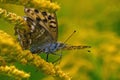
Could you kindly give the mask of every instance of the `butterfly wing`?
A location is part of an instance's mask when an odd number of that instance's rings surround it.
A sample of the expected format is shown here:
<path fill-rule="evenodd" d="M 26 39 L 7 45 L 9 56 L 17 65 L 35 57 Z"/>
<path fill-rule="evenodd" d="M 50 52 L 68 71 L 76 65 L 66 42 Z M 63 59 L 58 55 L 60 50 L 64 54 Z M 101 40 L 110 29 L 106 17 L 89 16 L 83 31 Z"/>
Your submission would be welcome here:
<path fill-rule="evenodd" d="M 44 23 L 40 22 L 43 24 L 37 23 L 30 18 L 28 17 L 24 17 L 27 23 L 27 24 L 30 29 L 30 32 L 26 35 L 28 36 L 29 35 L 30 36 L 29 39 L 30 42 L 29 43 L 30 48 L 29 46 L 31 52 L 34 53 L 38 52 L 42 52 L 44 48 L 45 50 L 45 47 L 49 47 L 49 44 L 53 43 L 53 39 L 51 35 L 49 33 L 44 27 L 45 26 Z"/>
<path fill-rule="evenodd" d="M 58 25 L 57 18 L 55 13 L 52 13 L 48 15 L 49 26 L 49 30 L 50 30 L 52 35 L 54 39 L 54 41 L 57 41 L 58 35 Z"/>
<path fill-rule="evenodd" d="M 42 14 L 45 18 L 44 20 L 43 18 L 43 22 L 47 25 L 47 27 L 51 33 L 52 36 L 54 41 L 56 42 L 57 41 L 58 33 L 58 27 L 57 18 L 55 12 L 53 13 L 51 13 L 44 11 L 41 12 Z M 40 15 L 39 14 L 39 16 L 40 16 Z"/>
<path fill-rule="evenodd" d="M 55 17 L 54 19 L 55 15 L 54 13 L 50 13 L 45 11 L 39 11 L 33 8 L 25 8 L 25 12 L 26 16 L 25 19 L 28 24 L 28 27 L 29 25 L 31 31 L 30 34 L 30 40 L 31 38 L 30 42 L 31 40 L 30 44 L 31 42 L 30 47 L 30 49 L 32 53 L 36 52 L 40 52 L 41 49 L 41 52 L 46 52 L 46 50 L 43 50 L 48 48 L 51 47 L 52 44 L 56 43 L 57 39 L 57 34 L 58 30 L 57 32 L 58 29 L 56 20 Z"/>
<path fill-rule="evenodd" d="M 46 29 L 53 39 L 54 42 L 58 41 L 57 40 L 58 30 L 58 26 L 57 22 L 56 15 L 55 13 L 50 13 L 47 11 L 38 11 L 37 9 L 31 8 L 25 8 L 25 10 L 24 10 L 26 15 L 29 16 L 29 19 L 30 17 L 33 21 L 38 23 L 44 25 L 43 27 Z"/>

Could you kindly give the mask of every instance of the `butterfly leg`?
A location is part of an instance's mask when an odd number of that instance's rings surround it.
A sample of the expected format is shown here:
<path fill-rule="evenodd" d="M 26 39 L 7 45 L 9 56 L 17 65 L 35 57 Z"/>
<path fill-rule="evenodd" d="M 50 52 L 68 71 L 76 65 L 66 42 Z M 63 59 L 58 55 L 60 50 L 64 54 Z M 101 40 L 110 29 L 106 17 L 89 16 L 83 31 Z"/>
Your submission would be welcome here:
<path fill-rule="evenodd" d="M 47 53 L 46 60 L 48 62 L 49 53 Z"/>

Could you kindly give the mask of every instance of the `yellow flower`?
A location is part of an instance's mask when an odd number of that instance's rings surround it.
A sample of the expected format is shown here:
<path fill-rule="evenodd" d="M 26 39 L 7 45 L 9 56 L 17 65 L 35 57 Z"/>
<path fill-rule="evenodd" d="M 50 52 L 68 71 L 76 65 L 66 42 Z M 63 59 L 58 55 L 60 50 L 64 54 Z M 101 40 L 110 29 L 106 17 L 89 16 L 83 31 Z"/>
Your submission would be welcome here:
<path fill-rule="evenodd" d="M 20 79 L 25 78 L 29 78 L 30 76 L 30 74 L 26 73 L 23 71 L 19 70 L 14 66 L 0 66 L 0 73 L 3 73 L 7 75 L 10 76 Z M 11 75 L 9 75 L 9 74 L 10 74 Z"/>
<path fill-rule="evenodd" d="M 63 79 L 61 80 L 70 80 L 73 79 L 69 76 L 68 75 L 68 74 L 63 72 L 60 68 L 59 66 L 55 66 L 55 70 L 57 75 L 61 78 Z M 55 77 L 55 78 L 59 79 L 56 77 Z"/>
<path fill-rule="evenodd" d="M 9 4 L 13 3 L 12 4 L 22 5 L 26 7 L 33 7 L 39 9 L 37 8 L 41 9 L 43 9 L 46 10 L 44 9 L 51 11 L 56 11 L 60 9 L 60 7 L 57 3 L 51 2 L 49 1 L 51 0 L 17 0 L 19 1 L 11 0 L 4 0 L 0 1 L 0 2 L 5 3 L 11 3 Z"/>
<path fill-rule="evenodd" d="M 9 62 L 10 64 L 10 60 L 12 64 L 14 59 L 14 61 L 16 61 L 20 62 L 24 64 L 28 64 L 33 65 L 44 72 L 45 73 L 49 75 L 55 76 L 62 79 L 66 80 L 70 80 L 71 78 L 67 75 L 69 74 L 64 73 L 58 66 L 55 66 L 51 63 L 49 63 L 42 59 L 39 55 L 35 54 L 33 54 L 29 51 L 27 50 L 23 51 L 19 44 L 9 35 L 4 32 L 0 30 L 0 56 L 4 58 L 6 62 Z M 14 74 L 15 73 L 18 71 L 14 70 Z M 19 73 L 21 76 L 22 74 L 21 72 L 21 74 Z M 7 67 L 6 67 L 7 69 L 9 68 Z"/>
<path fill-rule="evenodd" d="M 0 16 L 5 19 L 11 23 L 11 22 L 15 24 L 24 25 L 26 25 L 26 23 L 22 17 L 18 16 L 14 13 L 8 12 L 4 9 L 0 8 Z"/>
<path fill-rule="evenodd" d="M 60 6 L 58 4 L 51 2 L 49 1 L 51 0 L 31 0 L 30 4 L 31 4 L 35 5 L 33 7 L 41 9 L 46 9 L 50 11 L 56 11 L 60 9 Z"/>

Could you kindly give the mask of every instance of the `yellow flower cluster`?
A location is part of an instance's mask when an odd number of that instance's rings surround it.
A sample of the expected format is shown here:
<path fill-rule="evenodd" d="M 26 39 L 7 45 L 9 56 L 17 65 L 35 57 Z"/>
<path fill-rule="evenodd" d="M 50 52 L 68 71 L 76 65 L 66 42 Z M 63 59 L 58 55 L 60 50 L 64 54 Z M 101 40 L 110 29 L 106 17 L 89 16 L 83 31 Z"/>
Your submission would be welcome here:
<path fill-rule="evenodd" d="M 35 5 L 33 7 L 41 9 L 45 9 L 51 11 L 56 11 L 60 9 L 60 6 L 54 3 L 53 3 L 49 0 L 31 0 L 31 4 Z"/>
<path fill-rule="evenodd" d="M 6 33 L 0 30 L 0 56 L 2 56 L 6 61 L 10 60 L 11 61 L 12 59 L 12 63 L 15 59 L 17 59 L 16 55 L 17 56 L 21 55 L 19 53 L 23 52 L 20 50 L 22 50 L 18 43 L 12 38 L 10 37 L 12 36 L 10 36 Z M 19 57 L 18 60 L 21 60 L 21 57 Z"/>
<path fill-rule="evenodd" d="M 16 28 L 14 29 L 19 28 L 20 32 L 24 33 L 23 32 L 24 30 L 29 31 L 26 21 L 21 17 L 17 15 L 14 13 L 8 12 L 4 9 L 0 8 L 0 17 L 1 17 L 7 21 L 11 23 L 13 23 L 17 26 L 14 27 Z M 18 27 L 18 25 L 19 25 L 19 26 Z M 16 33 L 16 32 L 15 31 L 15 33 Z"/>
<path fill-rule="evenodd" d="M 1 17 L 6 19 L 6 20 L 16 24 L 22 25 L 26 23 L 25 22 L 23 18 L 19 16 L 18 16 L 14 13 L 8 12 L 4 9 L 0 8 L 0 15 Z"/>
<path fill-rule="evenodd" d="M 56 76 L 65 80 L 70 80 L 71 78 L 58 67 L 55 66 L 51 63 L 46 62 L 45 60 L 41 59 L 41 57 L 35 54 L 33 54 L 29 51 L 28 50 L 24 51 L 22 49 L 16 41 L 10 36 L 4 32 L 2 31 L 0 31 L 0 56 L 4 58 L 7 63 L 8 60 L 10 64 L 10 60 L 12 64 L 14 61 L 18 61 L 24 64 L 28 64 L 33 65 L 44 72 L 45 73 L 49 75 Z"/>
<path fill-rule="evenodd" d="M 55 70 L 57 75 L 58 76 L 62 78 L 62 80 L 71 80 L 73 78 L 67 75 L 69 74 L 63 72 L 60 68 L 59 66 L 55 66 Z M 58 80 L 58 78 L 56 76 L 55 78 Z"/>
<path fill-rule="evenodd" d="M 5 74 L 3 75 L 11 76 L 15 78 L 15 79 L 19 79 L 20 80 L 24 78 L 29 78 L 30 76 L 30 74 L 26 73 L 23 71 L 19 70 L 14 66 L 0 66 L 0 73 L 4 74 L 3 73 Z"/>
<path fill-rule="evenodd" d="M 60 6 L 56 3 L 52 2 L 49 0 L 16 0 L 18 1 L 14 0 L 1 0 L 0 2 L 5 3 L 10 3 L 14 4 L 23 5 L 26 7 L 33 7 L 39 9 L 37 8 L 42 9 L 43 9 L 46 10 L 44 9 L 51 11 L 56 11 L 60 9 Z"/>

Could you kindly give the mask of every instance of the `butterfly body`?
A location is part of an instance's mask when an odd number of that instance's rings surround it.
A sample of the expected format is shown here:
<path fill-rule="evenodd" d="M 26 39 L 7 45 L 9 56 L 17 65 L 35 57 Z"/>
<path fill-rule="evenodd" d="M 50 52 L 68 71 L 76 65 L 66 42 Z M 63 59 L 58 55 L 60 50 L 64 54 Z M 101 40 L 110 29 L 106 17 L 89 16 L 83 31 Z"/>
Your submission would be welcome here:
<path fill-rule="evenodd" d="M 64 48 L 65 45 L 61 43 L 51 43 L 53 44 L 49 43 L 46 43 L 46 44 L 38 46 L 32 45 L 30 49 L 31 52 L 34 53 L 39 53 L 37 52 L 41 53 L 39 52 L 50 53 L 54 53 L 59 50 L 63 48 Z"/>

